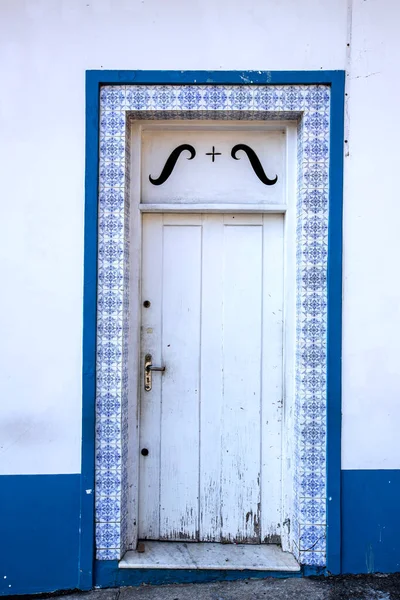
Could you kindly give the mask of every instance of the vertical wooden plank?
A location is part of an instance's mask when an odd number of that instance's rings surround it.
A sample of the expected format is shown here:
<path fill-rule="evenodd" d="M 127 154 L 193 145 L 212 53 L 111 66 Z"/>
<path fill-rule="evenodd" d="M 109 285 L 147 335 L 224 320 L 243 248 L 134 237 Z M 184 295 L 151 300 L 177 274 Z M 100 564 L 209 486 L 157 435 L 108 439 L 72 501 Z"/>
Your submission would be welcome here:
<path fill-rule="evenodd" d="M 222 268 L 223 264 L 223 236 L 224 232 L 223 215 L 203 215 L 203 264 L 202 287 L 202 322 L 201 345 L 201 398 L 200 431 L 200 540 L 220 542 L 221 537 L 221 497 L 220 493 L 221 471 L 221 437 L 223 382 L 222 342 L 223 290 Z"/>
<path fill-rule="evenodd" d="M 140 428 L 139 424 L 140 410 L 140 400 L 143 382 L 141 378 L 141 315 L 142 305 L 141 292 L 142 242 L 142 216 L 138 208 L 140 201 L 140 151 L 142 126 L 140 120 L 131 124 L 131 145 L 130 206 L 129 210 L 130 220 L 130 242 L 129 259 L 130 263 L 129 304 L 129 312 L 131 316 L 131 323 L 128 335 L 129 344 L 128 357 L 128 381 L 129 397 L 127 414 L 129 433 L 129 441 L 127 451 L 126 466 L 128 474 L 127 481 L 129 491 L 127 505 L 127 538 L 129 542 L 129 548 L 136 548 L 138 540 L 139 510 Z"/>
<path fill-rule="evenodd" d="M 251 225 L 239 224 L 242 220 L 230 215 L 225 217 L 224 237 L 223 296 L 224 315 L 223 320 L 223 379 L 224 393 L 222 413 L 222 459 L 221 498 L 222 540 L 251 542 L 256 543 L 260 541 L 260 407 L 261 385 L 260 369 L 261 365 L 262 307 L 262 216 L 252 215 Z"/>
<path fill-rule="evenodd" d="M 261 472 L 261 541 L 265 543 L 275 543 L 280 541 L 282 493 L 281 486 L 282 451 L 282 414 L 283 392 L 282 386 L 283 364 L 283 294 L 284 260 L 283 242 L 284 238 L 283 215 L 264 215 L 263 220 L 263 314 L 262 337 L 263 341 L 262 362 L 262 401 Z"/>
<path fill-rule="evenodd" d="M 153 386 L 150 392 L 144 391 L 144 356 L 149 352 L 152 356 L 154 364 L 161 364 L 161 321 L 162 299 L 162 266 L 163 214 L 150 215 L 143 215 L 143 225 L 142 238 L 143 242 L 142 259 L 142 289 L 141 362 L 140 375 L 141 379 L 140 418 L 140 449 L 147 448 L 149 452 L 148 456 L 139 455 L 139 539 L 158 539 L 159 535 L 160 441 L 161 411 L 161 379 L 160 375 L 153 376 Z M 146 308 L 142 305 L 145 300 L 150 301 L 150 307 Z"/>
<path fill-rule="evenodd" d="M 155 374 L 153 380 L 157 377 L 162 378 L 160 518 L 160 538 L 173 540 L 198 538 L 199 518 L 199 414 L 200 379 L 200 326 L 201 304 L 201 251 L 202 241 L 201 218 L 193 214 L 190 226 L 184 223 L 164 225 L 163 244 L 163 271 L 162 338 L 163 360 L 166 366 L 165 375 Z M 195 224 L 195 219 L 200 219 L 200 225 Z M 177 223 L 177 217 L 171 217 Z"/>

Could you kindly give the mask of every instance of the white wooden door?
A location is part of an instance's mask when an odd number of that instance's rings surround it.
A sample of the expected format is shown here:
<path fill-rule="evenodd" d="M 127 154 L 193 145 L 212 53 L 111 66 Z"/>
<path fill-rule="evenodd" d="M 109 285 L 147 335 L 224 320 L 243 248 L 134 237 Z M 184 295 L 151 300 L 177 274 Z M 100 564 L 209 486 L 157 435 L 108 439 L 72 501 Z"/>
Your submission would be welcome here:
<path fill-rule="evenodd" d="M 261 543 L 276 540 L 280 533 L 281 478 L 282 342 L 283 316 L 283 216 L 278 214 L 144 214 L 143 218 L 141 378 L 139 500 L 139 539 Z M 151 354 L 153 366 L 165 366 L 165 372 L 152 372 L 152 390 L 144 390 L 144 362 L 146 354 Z"/>

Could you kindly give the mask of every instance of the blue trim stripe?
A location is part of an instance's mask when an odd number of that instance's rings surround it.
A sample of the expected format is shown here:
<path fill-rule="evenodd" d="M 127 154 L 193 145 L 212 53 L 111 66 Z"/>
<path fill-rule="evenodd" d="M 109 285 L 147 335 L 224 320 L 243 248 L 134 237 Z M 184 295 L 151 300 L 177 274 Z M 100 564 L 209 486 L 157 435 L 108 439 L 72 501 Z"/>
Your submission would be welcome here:
<path fill-rule="evenodd" d="M 311 85 L 324 84 L 333 85 L 343 79 L 345 71 L 212 71 L 127 71 L 89 70 L 87 74 L 87 80 L 98 85 L 129 84 L 139 85 L 143 84 L 150 85 L 218 85 L 261 85 L 265 84 L 284 85 Z"/>
<path fill-rule="evenodd" d="M 344 97 L 345 73 L 341 72 L 331 84 L 330 164 L 329 225 L 328 240 L 327 323 L 327 569 L 334 574 L 339 574 L 341 570 L 341 378 L 342 312 L 342 233 L 344 126 Z"/>
<path fill-rule="evenodd" d="M 98 208 L 97 204 L 98 192 L 99 136 L 99 85 L 89 76 L 86 82 L 86 162 L 85 187 L 84 279 L 83 336 L 83 385 L 82 460 L 81 495 L 81 509 L 80 526 L 81 532 L 79 558 L 79 587 L 84 590 L 93 588 L 93 565 L 95 544 L 94 537 L 94 500 L 95 478 L 95 426 L 96 360 L 96 315 L 97 293 L 97 238 Z"/>

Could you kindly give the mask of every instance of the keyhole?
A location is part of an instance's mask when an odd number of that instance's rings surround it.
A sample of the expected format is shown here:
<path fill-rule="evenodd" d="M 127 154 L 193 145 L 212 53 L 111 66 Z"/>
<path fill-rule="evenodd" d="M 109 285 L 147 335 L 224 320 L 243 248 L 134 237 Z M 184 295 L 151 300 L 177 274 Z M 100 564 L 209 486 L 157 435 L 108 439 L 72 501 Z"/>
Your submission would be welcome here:
<path fill-rule="evenodd" d="M 149 308 L 151 304 L 150 301 L 146 300 L 143 302 L 143 306 L 146 308 Z"/>
<path fill-rule="evenodd" d="M 147 456 L 149 453 L 148 449 L 147 448 L 143 448 L 141 451 L 141 453 L 143 456 Z"/>

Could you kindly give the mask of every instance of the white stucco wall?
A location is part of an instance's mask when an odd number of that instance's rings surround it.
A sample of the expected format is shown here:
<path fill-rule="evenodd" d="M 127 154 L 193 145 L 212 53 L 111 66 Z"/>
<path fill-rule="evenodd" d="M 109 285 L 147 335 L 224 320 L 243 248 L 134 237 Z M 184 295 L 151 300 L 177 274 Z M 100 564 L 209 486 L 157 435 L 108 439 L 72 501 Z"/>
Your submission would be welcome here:
<path fill-rule="evenodd" d="M 400 123 L 394 110 L 400 91 L 399 42 L 397 25 L 400 21 L 400 4 L 394 0 L 354 0 L 352 20 L 351 60 L 348 88 L 349 97 L 348 114 L 348 155 L 345 161 L 344 232 L 343 405 L 343 431 L 342 468 L 400 468 L 399 422 L 400 418 L 400 295 L 399 261 L 400 253 L 399 151 Z"/>
<path fill-rule="evenodd" d="M 400 14 L 396 0 L 355 0 L 352 12 L 344 0 L 195 0 L 188 2 L 176 0 L 0 0 L 0 70 L 3 78 L 0 99 L 0 167 L 3 228 L 0 243 L 3 282 L 0 304 L 0 473 L 71 473 L 80 471 L 84 165 L 84 73 L 86 69 L 171 69 L 282 70 L 349 69 L 350 78 L 348 116 L 350 156 L 346 158 L 345 219 L 343 426 L 343 467 L 348 468 L 400 468 L 395 431 L 400 415 L 399 391 L 400 288 L 396 275 L 400 244 L 396 217 L 400 217 L 396 186 L 399 126 L 387 101 L 398 102 L 397 25 Z M 352 33 L 350 62 L 346 44 Z M 352 27 L 348 30 L 350 12 L 353 16 Z"/>

